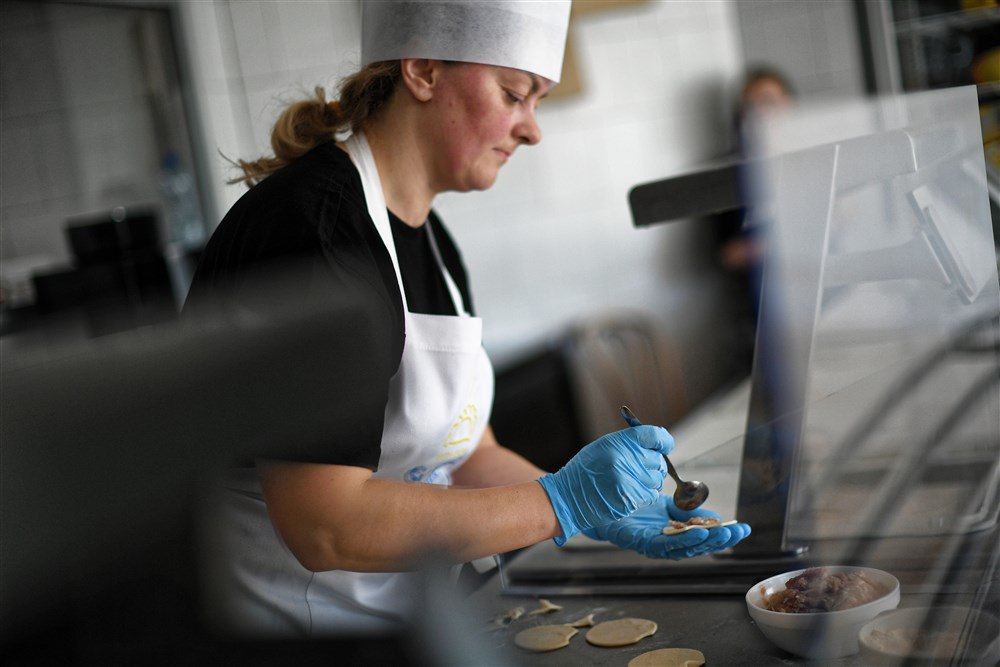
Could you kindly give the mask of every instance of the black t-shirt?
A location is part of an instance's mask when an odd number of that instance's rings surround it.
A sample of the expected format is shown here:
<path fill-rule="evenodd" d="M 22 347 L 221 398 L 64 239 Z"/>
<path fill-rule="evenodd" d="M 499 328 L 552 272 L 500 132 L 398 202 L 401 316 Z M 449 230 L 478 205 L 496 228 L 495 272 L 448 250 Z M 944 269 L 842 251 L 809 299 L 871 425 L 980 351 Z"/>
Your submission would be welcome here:
<path fill-rule="evenodd" d="M 444 262 L 461 293 L 465 310 L 471 314 L 473 313 L 466 275 L 460 256 L 453 241 L 432 210 L 427 223 L 417 228 L 410 227 L 389 210 L 389 219 L 410 312 L 441 315 L 457 315 L 454 304 L 430 244 L 430 234 L 433 233 Z"/>
<path fill-rule="evenodd" d="M 391 259 L 368 214 L 360 176 L 347 154 L 330 141 L 261 181 L 236 202 L 216 229 L 202 254 L 183 310 L 186 318 L 196 321 L 250 321 L 284 316 L 292 303 L 338 303 L 338 299 L 359 299 L 372 306 L 368 326 L 385 335 L 340 335 L 329 341 L 350 364 L 364 363 L 364 391 L 355 394 L 382 397 L 376 404 L 338 405 L 331 409 L 362 411 L 361 425 L 348 434 L 331 434 L 331 441 L 282 451 L 283 459 L 360 466 L 375 470 L 379 459 L 384 410 L 390 377 L 398 370 L 404 339 L 402 303 Z M 460 290 L 466 311 L 473 312 L 466 274 L 459 251 L 433 210 L 424 226 L 411 228 L 390 212 L 389 218 L 410 312 L 455 316 L 454 305 L 430 246 L 429 232 L 432 228 L 443 262 Z M 359 382 L 356 373 L 344 382 Z M 353 388 L 345 386 L 342 393 L 350 395 Z"/>

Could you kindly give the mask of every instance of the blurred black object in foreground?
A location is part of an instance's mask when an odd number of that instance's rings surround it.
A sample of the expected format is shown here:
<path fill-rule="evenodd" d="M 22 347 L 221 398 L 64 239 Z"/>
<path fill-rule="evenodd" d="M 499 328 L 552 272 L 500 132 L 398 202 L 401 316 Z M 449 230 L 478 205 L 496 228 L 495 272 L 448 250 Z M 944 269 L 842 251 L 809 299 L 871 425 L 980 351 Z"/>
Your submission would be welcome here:
<path fill-rule="evenodd" d="M 360 408 L 377 399 L 363 359 L 345 359 L 330 342 L 341 336 L 382 336 L 365 303 L 346 299 L 307 303 L 281 301 L 277 292 L 270 316 L 194 325 L 181 322 L 98 338 L 61 351 L 58 358 L 32 359 L 12 354 L 2 356 L 2 419 L 0 425 L 0 640 L 6 664 L 178 664 L 235 658 L 250 664 L 361 662 L 377 664 L 418 664 L 426 660 L 406 636 L 346 638 L 322 642 L 229 643 L 204 632 L 198 601 L 194 514 L 203 484 L 236 460 L 294 452 L 299 456 L 353 431 Z"/>

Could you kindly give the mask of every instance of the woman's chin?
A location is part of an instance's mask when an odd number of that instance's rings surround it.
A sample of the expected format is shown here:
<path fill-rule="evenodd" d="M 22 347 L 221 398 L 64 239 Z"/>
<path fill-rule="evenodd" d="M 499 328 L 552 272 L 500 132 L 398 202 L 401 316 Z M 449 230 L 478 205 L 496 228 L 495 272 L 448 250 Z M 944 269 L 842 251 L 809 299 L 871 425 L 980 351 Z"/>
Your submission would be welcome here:
<path fill-rule="evenodd" d="M 487 176 L 471 179 L 465 182 L 456 185 L 451 191 L 458 192 L 484 191 L 490 189 L 496 182 L 498 174 L 495 173 L 491 176 Z"/>

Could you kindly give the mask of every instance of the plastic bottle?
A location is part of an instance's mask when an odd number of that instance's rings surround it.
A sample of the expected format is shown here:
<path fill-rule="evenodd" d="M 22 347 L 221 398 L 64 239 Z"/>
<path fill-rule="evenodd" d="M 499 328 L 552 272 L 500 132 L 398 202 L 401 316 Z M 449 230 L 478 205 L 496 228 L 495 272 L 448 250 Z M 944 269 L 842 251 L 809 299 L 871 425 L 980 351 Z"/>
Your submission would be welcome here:
<path fill-rule="evenodd" d="M 184 250 L 199 249 L 205 239 L 205 229 L 202 217 L 194 178 L 183 166 L 177 152 L 170 151 L 164 156 L 161 166 L 160 181 L 168 239 L 170 243 L 180 246 Z"/>

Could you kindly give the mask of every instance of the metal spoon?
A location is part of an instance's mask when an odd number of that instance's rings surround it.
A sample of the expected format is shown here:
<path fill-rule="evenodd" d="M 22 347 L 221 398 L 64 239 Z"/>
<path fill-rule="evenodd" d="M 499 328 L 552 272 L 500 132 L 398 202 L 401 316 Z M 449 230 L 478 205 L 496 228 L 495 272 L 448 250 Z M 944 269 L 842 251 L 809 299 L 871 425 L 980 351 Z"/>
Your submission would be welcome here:
<path fill-rule="evenodd" d="M 673 478 L 677 485 L 673 497 L 674 503 L 680 510 L 692 510 L 702 505 L 708 497 L 709 491 L 707 485 L 699 481 L 682 481 L 668 457 L 664 455 L 669 475 Z M 630 427 L 634 427 L 642 425 L 627 406 L 621 406 L 620 413 Z"/>

